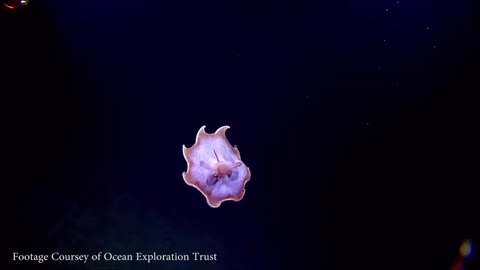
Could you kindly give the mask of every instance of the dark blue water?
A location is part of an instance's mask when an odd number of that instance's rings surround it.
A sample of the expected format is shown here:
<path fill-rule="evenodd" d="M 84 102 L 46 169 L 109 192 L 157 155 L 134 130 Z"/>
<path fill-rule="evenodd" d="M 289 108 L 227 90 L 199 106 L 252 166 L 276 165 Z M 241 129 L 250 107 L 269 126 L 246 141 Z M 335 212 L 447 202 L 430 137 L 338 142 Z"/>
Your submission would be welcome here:
<path fill-rule="evenodd" d="M 447 269 L 457 257 L 460 240 L 475 237 L 475 189 L 478 128 L 474 90 L 478 88 L 478 45 L 474 1 L 215 1 L 86 1 L 33 1 L 26 7 L 0 13 L 3 118 L 2 129 L 5 159 L 3 232 L 7 237 L 4 262 L 11 269 L 294 269 L 308 267 L 318 269 Z M 225 202 L 217 209 L 210 208 L 201 193 L 183 183 L 182 172 L 187 171 L 181 145 L 192 146 L 198 129 L 205 124 L 209 133 L 224 125 L 232 126 L 227 135 L 253 173 L 242 202 Z M 12 254 L 51 254 L 56 251 L 65 254 L 90 254 L 105 253 L 217 254 L 218 261 L 124 262 L 12 262 Z"/>

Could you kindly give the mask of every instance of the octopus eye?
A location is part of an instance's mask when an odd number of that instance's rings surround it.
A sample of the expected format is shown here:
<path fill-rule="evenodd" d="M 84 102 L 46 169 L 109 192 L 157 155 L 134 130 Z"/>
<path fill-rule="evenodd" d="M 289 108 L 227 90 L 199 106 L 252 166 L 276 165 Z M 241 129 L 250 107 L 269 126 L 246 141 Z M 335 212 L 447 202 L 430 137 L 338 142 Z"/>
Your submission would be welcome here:
<path fill-rule="evenodd" d="M 218 182 L 219 178 L 218 174 L 216 173 L 209 175 L 206 180 L 206 182 L 208 186 L 212 186 L 216 184 Z"/>
<path fill-rule="evenodd" d="M 226 174 L 228 176 L 226 177 L 231 177 L 232 173 L 232 170 L 228 170 Z"/>

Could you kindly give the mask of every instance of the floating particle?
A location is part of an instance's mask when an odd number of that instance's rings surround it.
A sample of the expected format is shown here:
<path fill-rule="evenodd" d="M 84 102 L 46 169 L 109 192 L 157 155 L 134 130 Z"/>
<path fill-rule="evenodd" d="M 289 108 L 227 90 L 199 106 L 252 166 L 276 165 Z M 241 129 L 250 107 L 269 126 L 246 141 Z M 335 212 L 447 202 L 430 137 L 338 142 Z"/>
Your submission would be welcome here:
<path fill-rule="evenodd" d="M 472 240 L 465 240 L 461 243 L 460 248 L 460 255 L 465 258 L 469 258 L 469 257 L 473 256 L 473 244 Z"/>

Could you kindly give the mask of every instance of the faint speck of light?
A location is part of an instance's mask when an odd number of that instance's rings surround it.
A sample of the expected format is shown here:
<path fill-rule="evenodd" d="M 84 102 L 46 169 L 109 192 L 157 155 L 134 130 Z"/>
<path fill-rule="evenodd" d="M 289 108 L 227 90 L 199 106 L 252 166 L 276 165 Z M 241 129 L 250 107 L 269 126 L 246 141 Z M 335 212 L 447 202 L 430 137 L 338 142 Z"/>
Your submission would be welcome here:
<path fill-rule="evenodd" d="M 472 240 L 465 240 L 461 243 L 460 248 L 460 255 L 465 258 L 467 258 L 473 256 L 473 245 Z"/>
<path fill-rule="evenodd" d="M 461 259 L 456 261 L 452 264 L 451 269 L 452 270 L 463 270 L 463 264 L 464 266 L 463 259 L 462 261 Z"/>
<path fill-rule="evenodd" d="M 430 27 L 428 26 L 427 25 L 426 30 L 430 30 Z"/>
<path fill-rule="evenodd" d="M 387 8 L 384 10 L 387 12 L 390 10 Z"/>

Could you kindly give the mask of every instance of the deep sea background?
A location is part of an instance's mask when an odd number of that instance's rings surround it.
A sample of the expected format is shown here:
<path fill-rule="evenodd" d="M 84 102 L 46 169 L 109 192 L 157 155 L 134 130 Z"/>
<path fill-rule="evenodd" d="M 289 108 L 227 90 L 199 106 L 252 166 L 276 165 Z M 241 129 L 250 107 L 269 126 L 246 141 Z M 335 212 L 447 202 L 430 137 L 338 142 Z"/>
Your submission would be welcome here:
<path fill-rule="evenodd" d="M 27 7 L 15 10 L 1 10 L 0 19 L 3 160 L 2 193 L 3 269 L 241 269 L 450 269 L 462 240 L 478 238 L 478 131 L 479 50 L 476 1 L 361 1 L 357 0 L 323 1 L 209 1 L 109 1 L 31 1 Z M 186 168 L 181 145 L 192 146 L 198 129 L 204 125 L 209 133 L 224 125 L 231 125 L 226 136 L 237 146 L 252 175 L 242 202 L 225 202 L 217 210 L 209 207 L 200 192 L 186 185 L 181 177 Z M 46 254 L 55 251 L 67 254 L 95 254 L 99 251 L 121 254 L 142 253 L 218 253 L 218 262 L 134 262 L 44 263 L 12 262 L 12 252 Z M 466 269 L 479 269 L 472 260 Z"/>

